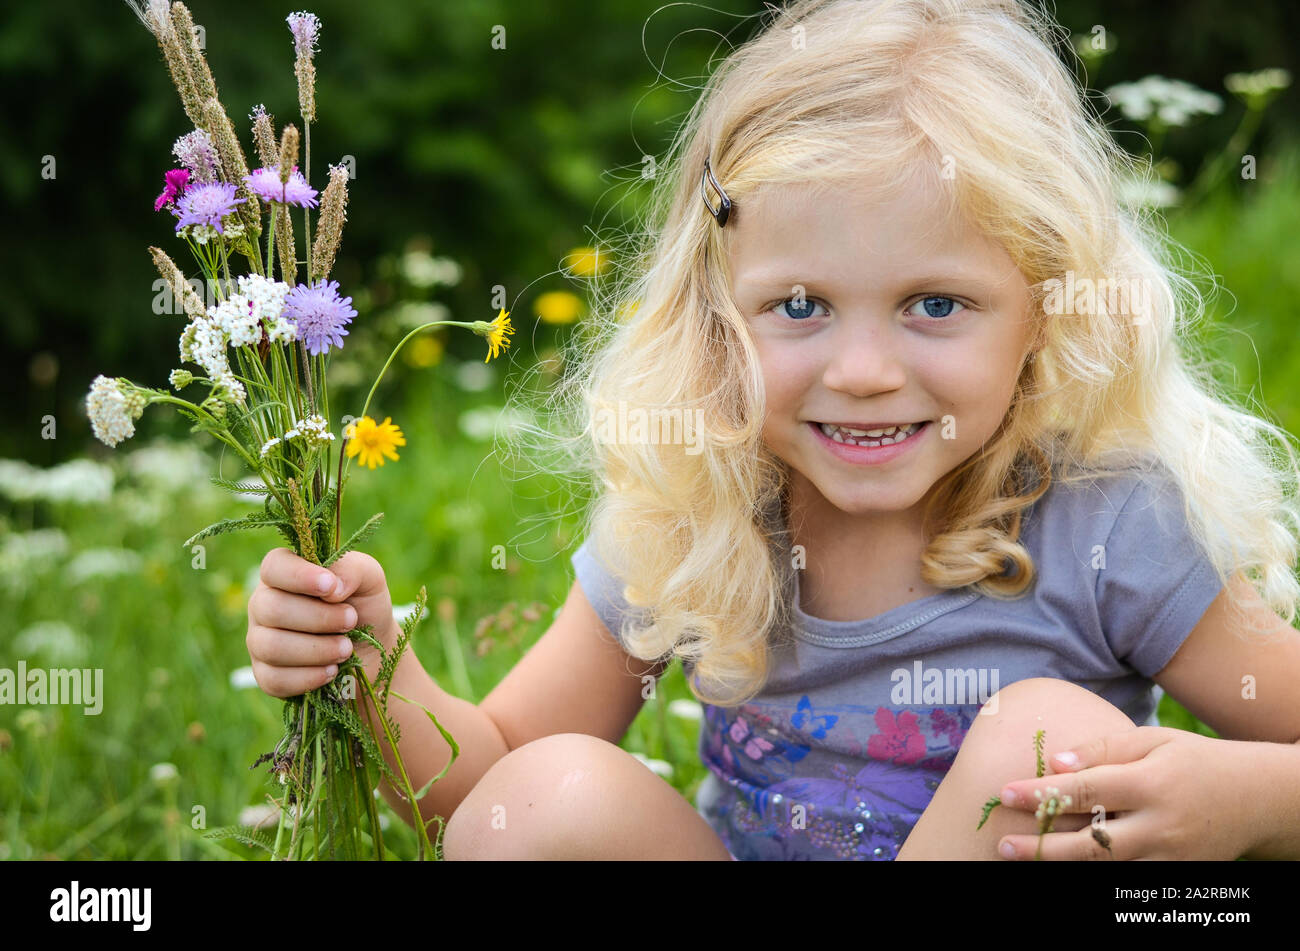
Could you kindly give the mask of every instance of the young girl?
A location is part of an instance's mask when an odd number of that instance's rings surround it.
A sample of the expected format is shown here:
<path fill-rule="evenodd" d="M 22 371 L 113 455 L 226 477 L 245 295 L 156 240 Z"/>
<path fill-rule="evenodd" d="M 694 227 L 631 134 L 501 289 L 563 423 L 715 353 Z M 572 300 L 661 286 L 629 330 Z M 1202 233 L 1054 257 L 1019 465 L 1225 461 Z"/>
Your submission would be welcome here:
<path fill-rule="evenodd" d="M 1043 859 L 1300 857 L 1300 636 L 1295 631 L 1296 463 L 1285 431 L 1229 405 L 1206 370 L 1184 354 L 1179 335 L 1200 302 L 1163 261 L 1159 230 L 1117 204 L 1118 184 L 1137 167 L 1112 141 L 1053 47 L 1055 26 L 1014 0 L 808 0 L 791 4 L 721 66 L 676 141 L 638 270 L 618 288 L 555 398 L 578 415 L 577 445 L 597 488 L 568 599 L 550 630 L 479 706 L 447 695 L 408 653 L 394 687 L 434 709 L 463 752 L 425 799 L 424 813 L 446 816 L 445 857 L 810 859 L 1033 858 L 1042 796 L 1068 804 L 1040 845 Z M 354 551 L 326 571 L 279 548 L 268 555 L 250 605 L 248 645 L 259 684 L 275 697 L 323 685 L 353 648 L 342 632 L 361 622 L 396 637 L 382 569 Z M 617 745 L 671 659 L 679 658 L 705 713 L 699 751 L 709 771 L 694 807 Z M 444 767 L 451 751 L 417 706 L 397 703 L 405 761 L 417 787 Z M 1220 739 L 1157 726 L 1155 682 L 1216 730 Z M 1035 779 L 1034 733 L 1042 729 L 1049 774 Z M 982 804 L 1000 792 L 1003 804 L 977 832 Z"/>

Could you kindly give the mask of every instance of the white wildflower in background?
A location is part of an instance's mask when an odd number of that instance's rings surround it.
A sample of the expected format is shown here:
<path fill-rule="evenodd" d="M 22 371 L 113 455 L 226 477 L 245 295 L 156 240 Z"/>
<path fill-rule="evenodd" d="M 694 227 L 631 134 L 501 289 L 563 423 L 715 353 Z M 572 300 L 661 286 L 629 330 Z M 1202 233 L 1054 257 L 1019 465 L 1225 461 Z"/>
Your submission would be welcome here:
<path fill-rule="evenodd" d="M 199 449 L 191 443 L 157 440 L 127 454 L 124 459 L 125 467 L 134 478 L 168 489 L 192 491 L 197 484 L 206 482 L 209 463 L 208 457 Z"/>
<path fill-rule="evenodd" d="M 245 666 L 236 669 L 230 673 L 229 681 L 232 688 L 237 689 L 248 689 L 257 687 L 257 683 L 251 666 Z"/>
<path fill-rule="evenodd" d="M 405 604 L 393 606 L 393 614 L 394 618 L 399 624 L 404 623 L 414 610 L 415 602 L 411 602 Z M 429 607 L 426 605 L 421 614 L 419 619 L 422 620 L 429 616 Z"/>
<path fill-rule="evenodd" d="M 113 470 L 108 466 L 89 459 L 75 459 L 47 469 L 34 466 L 22 460 L 0 459 L 0 493 L 16 501 L 33 501 L 90 503 L 107 500 L 112 493 L 114 480 Z"/>
<path fill-rule="evenodd" d="M 665 779 L 671 779 L 674 771 L 671 764 L 663 760 L 650 758 L 638 752 L 632 752 L 631 755 L 645 765 L 655 773 Z"/>
<path fill-rule="evenodd" d="M 117 380 L 101 375 L 96 376 L 86 400 L 86 408 L 96 438 L 110 447 L 114 447 L 134 434 L 133 420 L 141 417 L 146 403 L 145 398 L 132 389 L 124 390 Z"/>
<path fill-rule="evenodd" d="M 169 382 L 172 387 L 178 391 L 182 390 L 191 383 L 193 382 L 193 374 L 189 371 L 182 369 L 174 369 L 169 376 Z"/>
<path fill-rule="evenodd" d="M 13 650 L 19 658 L 35 656 L 56 666 L 76 666 L 89 655 L 89 643 L 84 635 L 76 631 L 63 621 L 48 620 L 34 623 L 21 630 L 13 639 Z"/>
<path fill-rule="evenodd" d="M 26 532 L 9 533 L 0 538 L 0 576 L 9 575 L 22 569 L 24 565 L 30 565 L 45 562 L 55 562 L 68 551 L 68 540 L 65 532 L 58 528 L 44 528 Z"/>
<path fill-rule="evenodd" d="M 396 309 L 396 319 L 399 326 L 413 328 L 436 321 L 450 319 L 452 315 L 446 305 L 437 302 L 417 301 L 409 301 L 402 304 Z M 478 365 L 476 361 L 469 361 Z"/>
<path fill-rule="evenodd" d="M 440 284 L 452 286 L 458 283 L 461 277 L 461 268 L 453 259 L 446 257 L 435 258 L 425 251 L 417 250 L 403 254 L 400 265 L 404 278 L 414 286 L 425 288 Z"/>
<path fill-rule="evenodd" d="M 259 458 L 265 458 L 268 452 L 282 441 L 280 437 L 271 437 L 262 447 L 259 454 Z"/>
<path fill-rule="evenodd" d="M 174 781 L 178 778 L 178 771 L 174 764 L 167 762 L 160 762 L 151 767 L 149 775 L 151 780 L 155 783 L 160 785 Z"/>
<path fill-rule="evenodd" d="M 256 828 L 269 828 L 273 829 L 277 827 L 281 810 L 277 807 L 268 803 L 248 806 L 240 811 L 238 821 L 238 825 Z M 286 813 L 286 825 L 291 824 L 292 817 Z"/>
<path fill-rule="evenodd" d="M 511 433 L 530 423 L 529 415 L 519 409 L 494 406 L 480 406 L 468 410 L 461 414 L 458 420 L 459 428 L 467 437 L 480 441 L 487 441 L 502 433 Z"/>
<path fill-rule="evenodd" d="M 1287 69 L 1271 68 L 1249 73 L 1233 73 L 1225 77 L 1224 84 L 1229 91 L 1244 101 L 1249 108 L 1256 110 L 1263 109 L 1276 94 L 1290 85 L 1292 77 Z"/>
<path fill-rule="evenodd" d="M 490 366 L 471 360 L 462 362 L 455 370 L 454 375 L 458 387 L 467 392 L 478 392 L 486 390 L 493 385 L 495 378 L 495 373 Z"/>
<path fill-rule="evenodd" d="M 1216 114 L 1222 111 L 1223 103 L 1221 97 L 1180 80 L 1171 80 L 1154 74 L 1130 83 L 1120 83 L 1105 90 L 1105 95 L 1130 120 L 1145 122 L 1155 118 L 1166 126 L 1183 126 L 1192 117 L 1203 114 Z"/>
<path fill-rule="evenodd" d="M 65 570 L 65 576 L 69 582 L 76 584 L 93 578 L 110 577 L 137 572 L 141 567 L 142 559 L 138 552 L 129 549 L 117 548 L 95 548 L 85 550 L 77 554 L 67 566 Z"/>
<path fill-rule="evenodd" d="M 700 721 L 703 716 L 703 707 L 699 702 L 687 699 L 678 699 L 670 702 L 667 709 L 668 713 L 687 720 Z"/>
<path fill-rule="evenodd" d="M 1177 204 L 1180 198 L 1179 188 L 1169 182 L 1158 180 L 1128 179 L 1121 183 L 1119 190 L 1118 197 L 1123 204 L 1134 208 L 1153 207 L 1162 208 Z"/>

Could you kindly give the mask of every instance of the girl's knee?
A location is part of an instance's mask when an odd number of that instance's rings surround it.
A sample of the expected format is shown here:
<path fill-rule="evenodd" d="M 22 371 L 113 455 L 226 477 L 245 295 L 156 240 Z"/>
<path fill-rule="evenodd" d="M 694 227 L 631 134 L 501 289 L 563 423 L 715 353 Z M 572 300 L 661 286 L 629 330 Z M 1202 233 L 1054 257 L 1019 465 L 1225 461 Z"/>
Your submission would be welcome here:
<path fill-rule="evenodd" d="M 996 692 L 981 709 L 967 735 L 967 740 L 979 729 L 982 738 L 987 739 L 1016 730 L 1027 733 L 1026 746 L 1032 759 L 1033 737 L 1038 728 L 1045 731 L 1045 757 L 1049 746 L 1053 752 L 1065 749 L 1095 735 L 1097 730 L 1115 731 L 1135 728 L 1133 721 L 1111 703 L 1091 691 L 1072 682 L 1055 678 L 1038 677 L 1017 681 Z"/>
<path fill-rule="evenodd" d="M 1035 737 L 1038 730 L 1044 730 L 1042 753 L 1046 776 L 1056 772 L 1051 765 L 1051 756 L 1103 735 L 1137 729 L 1129 717 L 1100 696 L 1071 682 L 1052 678 L 1033 678 L 1014 683 L 995 694 L 975 718 L 960 748 L 952 769 L 981 790 L 980 804 L 990 796 L 998 796 L 1006 783 L 1035 778 L 1037 767 Z M 999 809 L 994 812 L 984 830 L 994 827 L 992 834 L 1033 831 L 1037 827 L 1032 812 Z M 1088 825 L 1091 816 L 1078 813 L 1060 815 L 1053 827 L 1058 831 L 1071 831 Z"/>
<path fill-rule="evenodd" d="M 609 807 L 610 791 L 628 762 L 639 768 L 644 768 L 620 748 L 598 737 L 576 733 L 564 733 L 545 736 L 512 750 L 491 766 L 448 819 L 443 839 L 443 855 L 448 860 L 542 858 L 564 847 L 584 826 L 590 829 L 598 812 Z"/>

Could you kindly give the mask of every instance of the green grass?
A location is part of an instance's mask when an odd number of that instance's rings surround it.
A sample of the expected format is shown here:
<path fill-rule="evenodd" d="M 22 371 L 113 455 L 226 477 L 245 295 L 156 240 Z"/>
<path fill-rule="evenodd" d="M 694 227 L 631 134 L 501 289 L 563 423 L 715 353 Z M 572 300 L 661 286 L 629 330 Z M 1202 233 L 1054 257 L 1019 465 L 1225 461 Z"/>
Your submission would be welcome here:
<path fill-rule="evenodd" d="M 216 470 L 214 450 L 196 477 L 182 474 L 169 486 L 130 468 L 128 459 L 155 434 L 170 429 L 157 406 L 141 421 L 136 439 L 114 451 L 88 446 L 118 473 L 112 499 L 93 503 L 4 502 L 0 510 L 0 590 L 10 642 L 36 622 L 63 621 L 73 634 L 23 654 L 29 665 L 103 667 L 105 703 L 98 717 L 67 706 L 0 707 L 1 858 L 123 859 L 265 857 L 244 846 L 206 841 L 195 830 L 235 823 L 241 808 L 263 801 L 269 789 L 266 771 L 246 768 L 279 737 L 280 703 L 253 689 L 233 690 L 229 673 L 246 665 L 246 606 L 262 555 L 282 541 L 272 531 L 209 538 L 202 569 L 180 542 L 213 520 L 253 508 L 204 482 Z M 427 585 L 431 610 L 445 597 L 454 607 L 454 620 L 441 622 L 435 609 L 416 629 L 413 647 L 434 678 L 456 694 L 480 701 L 547 627 L 573 580 L 567 552 L 576 544 L 580 512 L 555 510 L 570 498 L 555 481 L 539 476 L 520 482 L 490 452 L 492 444 L 470 440 L 456 425 L 461 413 L 475 405 L 501 402 L 500 385 L 476 395 L 459 391 L 439 368 L 403 371 L 403 381 L 380 392 L 402 393 L 402 404 L 381 409 L 402 426 L 409 440 L 400 460 L 372 472 L 353 466 L 345 504 L 345 531 L 380 509 L 386 520 L 364 548 L 384 565 L 396 603 L 411 602 L 421 584 Z M 1231 293 L 1214 304 L 1216 351 L 1236 371 L 1240 386 L 1255 387 L 1288 430 L 1300 425 L 1295 389 L 1300 356 L 1291 313 L 1300 276 L 1292 224 L 1300 218 L 1298 176 L 1281 173 L 1240 199 L 1217 199 L 1173 218 L 1171 233 L 1211 261 Z M 667 714 L 668 702 L 691 696 L 676 665 L 630 728 L 623 747 L 673 764 L 672 784 L 691 798 L 705 773 L 696 753 L 698 723 Z M 481 657 L 476 649 L 475 625 L 513 600 L 520 607 L 539 600 L 548 608 Z M 79 552 L 101 548 L 134 550 L 141 564 L 118 576 L 69 571 Z M 1167 695 L 1159 707 L 1163 724 L 1214 735 Z M 385 807 L 397 856 L 414 856 L 414 835 Z M 507 546 L 508 569 L 491 568 L 493 545 Z M 176 779 L 151 779 L 152 766 L 174 763 Z M 44 538 L 46 554 L 18 547 Z M 227 454 L 224 475 L 237 475 Z"/>

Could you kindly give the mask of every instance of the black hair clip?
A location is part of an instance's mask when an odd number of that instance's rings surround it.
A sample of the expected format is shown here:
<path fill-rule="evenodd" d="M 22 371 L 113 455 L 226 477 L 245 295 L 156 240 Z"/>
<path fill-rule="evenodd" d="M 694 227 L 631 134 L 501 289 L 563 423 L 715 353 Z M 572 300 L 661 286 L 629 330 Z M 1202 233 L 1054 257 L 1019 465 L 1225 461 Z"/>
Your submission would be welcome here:
<path fill-rule="evenodd" d="M 725 226 L 733 210 L 733 204 L 714 176 L 710 166 L 710 160 L 706 157 L 700 185 L 701 197 L 709 211 L 715 218 L 720 228 Z M 714 209 L 709 200 L 705 185 L 706 181 L 711 184 L 718 194 L 720 200 L 718 209 Z"/>

